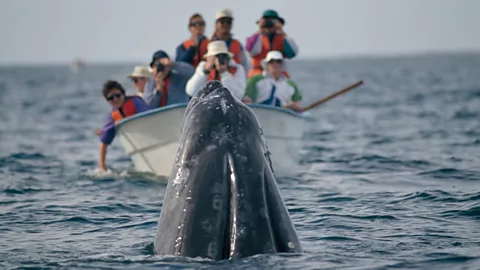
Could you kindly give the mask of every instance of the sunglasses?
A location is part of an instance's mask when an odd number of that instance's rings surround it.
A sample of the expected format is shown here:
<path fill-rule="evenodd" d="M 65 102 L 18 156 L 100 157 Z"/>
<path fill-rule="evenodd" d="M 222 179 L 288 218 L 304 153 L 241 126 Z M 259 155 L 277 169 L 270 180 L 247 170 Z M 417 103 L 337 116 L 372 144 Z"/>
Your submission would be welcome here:
<path fill-rule="evenodd" d="M 137 83 L 141 80 L 145 78 L 132 78 L 131 81 L 136 84 Z"/>
<path fill-rule="evenodd" d="M 271 60 L 267 63 L 274 63 L 281 64 L 282 62 L 282 60 L 276 59 L 272 60 Z"/>
<path fill-rule="evenodd" d="M 105 98 L 109 101 L 113 101 L 115 98 L 119 98 L 123 96 L 123 94 L 119 93 L 115 93 L 117 94 L 114 94 L 110 96 L 109 96 Z"/>
<path fill-rule="evenodd" d="M 199 21 L 201 22 L 193 22 L 189 24 L 190 27 L 203 26 L 205 26 L 205 22 L 203 21 Z"/>
<path fill-rule="evenodd" d="M 224 24 L 231 25 L 233 21 L 233 19 L 229 18 L 222 18 L 217 21 L 218 22 L 222 24 Z"/>

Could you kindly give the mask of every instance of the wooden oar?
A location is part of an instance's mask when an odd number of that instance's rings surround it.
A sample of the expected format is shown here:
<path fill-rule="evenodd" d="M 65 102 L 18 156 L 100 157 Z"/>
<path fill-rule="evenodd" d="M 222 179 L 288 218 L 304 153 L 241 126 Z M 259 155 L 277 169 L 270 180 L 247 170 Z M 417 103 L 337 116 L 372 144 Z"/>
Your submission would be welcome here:
<path fill-rule="evenodd" d="M 321 99 L 302 109 L 302 110 L 298 112 L 301 113 L 316 107 L 320 105 L 337 96 L 347 92 L 363 84 L 363 80 L 361 80 L 356 83 L 349 86 L 324 98 Z"/>

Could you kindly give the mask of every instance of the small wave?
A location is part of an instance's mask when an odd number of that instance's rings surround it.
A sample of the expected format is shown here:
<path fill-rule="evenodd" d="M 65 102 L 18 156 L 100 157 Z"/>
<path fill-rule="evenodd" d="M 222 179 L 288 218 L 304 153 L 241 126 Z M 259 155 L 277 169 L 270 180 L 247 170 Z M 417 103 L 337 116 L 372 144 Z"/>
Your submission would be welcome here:
<path fill-rule="evenodd" d="M 439 168 L 441 169 L 430 170 L 417 173 L 417 175 L 426 176 L 431 176 L 438 179 L 447 179 L 468 180 L 480 180 L 480 172 L 477 171 L 463 170 L 452 168 Z"/>

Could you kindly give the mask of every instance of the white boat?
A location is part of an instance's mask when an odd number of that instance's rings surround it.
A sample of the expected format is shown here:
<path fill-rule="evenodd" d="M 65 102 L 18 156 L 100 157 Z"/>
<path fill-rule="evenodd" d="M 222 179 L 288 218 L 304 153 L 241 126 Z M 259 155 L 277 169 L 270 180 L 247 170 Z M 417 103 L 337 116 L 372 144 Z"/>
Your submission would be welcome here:
<path fill-rule="evenodd" d="M 131 158 L 136 171 L 152 173 L 158 175 L 166 176 L 170 175 L 179 144 L 180 132 L 185 110 L 189 103 L 183 103 L 166 106 L 140 113 L 122 120 L 117 125 L 117 137 L 120 141 L 124 149 Z M 254 111 L 262 127 L 267 145 L 270 151 L 274 170 L 284 170 L 290 168 L 297 160 L 297 155 L 302 145 L 302 140 L 304 132 L 313 119 L 309 117 L 308 113 L 300 114 L 288 109 L 258 104 L 247 105 Z"/>

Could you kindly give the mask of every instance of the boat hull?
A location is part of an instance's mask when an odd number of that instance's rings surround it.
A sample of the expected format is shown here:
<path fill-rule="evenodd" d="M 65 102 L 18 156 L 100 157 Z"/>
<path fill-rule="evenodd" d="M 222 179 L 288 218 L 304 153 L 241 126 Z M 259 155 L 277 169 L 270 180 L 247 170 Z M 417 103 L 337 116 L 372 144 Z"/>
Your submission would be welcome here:
<path fill-rule="evenodd" d="M 122 120 L 117 126 L 117 136 L 127 154 L 131 157 L 136 171 L 145 172 L 166 176 L 170 175 L 179 144 L 180 131 L 187 103 L 172 105 L 147 111 Z M 286 109 L 256 104 L 248 105 L 255 113 L 261 125 L 270 152 L 274 170 L 288 170 L 297 160 L 297 154 L 302 145 L 303 134 L 312 119 L 305 115 L 301 115 Z"/>

